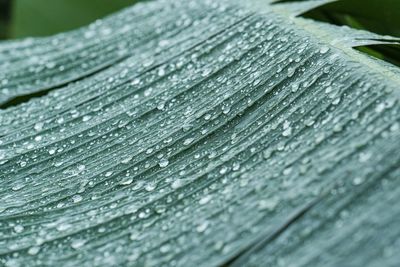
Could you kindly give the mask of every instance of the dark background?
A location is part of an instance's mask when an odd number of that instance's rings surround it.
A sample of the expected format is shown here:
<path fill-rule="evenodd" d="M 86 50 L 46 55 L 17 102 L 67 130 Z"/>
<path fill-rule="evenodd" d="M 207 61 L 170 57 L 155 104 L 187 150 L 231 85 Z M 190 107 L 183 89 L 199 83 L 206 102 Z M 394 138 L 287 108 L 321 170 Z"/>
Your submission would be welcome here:
<path fill-rule="evenodd" d="M 0 0 L 0 39 L 9 39 L 20 38 L 30 36 L 45 36 L 74 29 L 87 24 L 99 18 L 133 4 L 138 0 Z"/>

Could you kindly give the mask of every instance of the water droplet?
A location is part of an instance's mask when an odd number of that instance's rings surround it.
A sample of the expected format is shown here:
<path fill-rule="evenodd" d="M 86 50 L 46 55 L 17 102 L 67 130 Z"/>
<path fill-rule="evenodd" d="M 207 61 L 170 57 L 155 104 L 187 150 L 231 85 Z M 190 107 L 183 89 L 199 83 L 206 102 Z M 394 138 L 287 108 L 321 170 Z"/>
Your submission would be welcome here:
<path fill-rule="evenodd" d="M 225 174 L 228 170 L 229 169 L 225 166 L 223 166 L 219 171 L 220 174 Z"/>
<path fill-rule="evenodd" d="M 227 105 L 223 105 L 225 106 L 222 106 L 222 110 L 223 114 L 228 114 L 230 112 L 231 108 L 231 107 Z"/>
<path fill-rule="evenodd" d="M 170 251 L 171 247 L 169 244 L 166 244 L 160 247 L 160 252 L 162 253 L 166 253 Z"/>
<path fill-rule="evenodd" d="M 362 184 L 364 181 L 365 180 L 361 177 L 357 177 L 353 179 L 353 185 L 357 185 L 355 186 Z"/>
<path fill-rule="evenodd" d="M 24 229 L 25 228 L 21 225 L 18 225 L 14 226 L 14 231 L 17 233 L 21 233 Z"/>
<path fill-rule="evenodd" d="M 186 145 L 187 145 L 191 144 L 194 140 L 194 138 L 189 138 L 185 139 L 183 144 Z"/>
<path fill-rule="evenodd" d="M 326 46 L 322 46 L 320 50 L 321 55 L 322 54 L 326 54 L 330 49 L 330 48 Z"/>
<path fill-rule="evenodd" d="M 12 188 L 13 191 L 17 191 L 25 187 L 25 185 L 21 183 L 14 185 Z"/>
<path fill-rule="evenodd" d="M 200 233 L 204 232 L 207 228 L 209 224 L 209 222 L 207 221 L 205 221 L 203 222 L 196 227 L 196 231 Z"/>
<path fill-rule="evenodd" d="M 168 159 L 164 158 L 159 161 L 159 166 L 162 168 L 166 167 L 170 164 L 169 163 Z"/>
<path fill-rule="evenodd" d="M 75 203 L 77 203 L 81 201 L 82 201 L 83 197 L 82 196 L 77 194 L 78 195 L 74 195 L 72 198 L 72 201 Z"/>
<path fill-rule="evenodd" d="M 295 68 L 289 67 L 287 72 L 287 76 L 290 77 L 292 77 L 293 76 L 295 72 Z"/>
<path fill-rule="evenodd" d="M 290 136 L 292 133 L 292 128 L 290 127 L 288 128 L 282 132 L 282 135 L 285 137 Z"/>
<path fill-rule="evenodd" d="M 338 105 L 340 103 L 341 99 L 342 98 L 338 97 L 332 101 L 332 105 Z"/>
<path fill-rule="evenodd" d="M 258 209 L 260 210 L 264 210 L 273 211 L 276 207 L 278 205 L 278 201 L 275 199 L 265 199 L 260 201 L 259 201 L 258 205 Z"/>
<path fill-rule="evenodd" d="M 233 162 L 232 170 L 234 171 L 238 171 L 240 168 L 240 163 L 236 162 L 234 164 Z"/>
<path fill-rule="evenodd" d="M 400 130 L 400 123 L 396 123 L 398 122 L 394 123 L 395 124 L 391 125 L 390 130 L 391 132 L 395 132 L 399 130 Z"/>
<path fill-rule="evenodd" d="M 145 189 L 146 191 L 150 192 L 154 190 L 157 186 L 158 185 L 154 182 L 150 182 L 146 184 Z"/>
<path fill-rule="evenodd" d="M 383 103 L 381 103 L 377 105 L 375 109 L 376 112 L 379 113 L 383 112 L 385 109 L 385 104 Z"/>
<path fill-rule="evenodd" d="M 31 255 L 35 255 L 39 253 L 40 249 L 40 247 L 38 246 L 32 246 L 34 247 L 30 247 L 28 250 L 28 254 Z"/>
<path fill-rule="evenodd" d="M 173 181 L 171 185 L 172 189 L 176 189 L 180 188 L 183 184 L 183 180 L 181 179 L 177 179 Z"/>
<path fill-rule="evenodd" d="M 104 176 L 106 177 L 110 177 L 113 173 L 112 171 L 107 171 Z"/>
<path fill-rule="evenodd" d="M 84 117 L 83 115 L 82 121 L 85 122 L 89 121 L 92 117 L 89 115 L 85 115 Z"/>
<path fill-rule="evenodd" d="M 125 164 L 129 163 L 132 159 L 134 157 L 131 156 L 129 156 L 121 160 L 121 163 Z"/>
<path fill-rule="evenodd" d="M 131 177 L 129 177 L 124 179 L 119 183 L 122 185 L 128 185 L 132 183 L 133 182 L 133 178 Z"/>
<path fill-rule="evenodd" d="M 161 111 L 164 110 L 165 106 L 165 102 L 161 102 L 157 105 L 157 109 Z"/>
<path fill-rule="evenodd" d="M 201 75 L 204 77 L 205 77 L 212 73 L 212 69 L 210 68 L 208 68 L 204 70 Z"/>
<path fill-rule="evenodd" d="M 138 239 L 140 235 L 141 234 L 137 231 L 133 231 L 130 235 L 130 240 L 134 241 Z"/>
<path fill-rule="evenodd" d="M 212 198 L 212 196 L 211 195 L 207 195 L 203 197 L 199 200 L 199 204 L 202 205 L 207 204 Z"/>
<path fill-rule="evenodd" d="M 75 240 L 71 242 L 71 247 L 76 250 L 80 248 L 85 245 L 86 241 L 87 240 L 83 240 L 82 239 L 78 240 Z"/>
<path fill-rule="evenodd" d="M 44 123 L 42 122 L 38 122 L 34 125 L 34 129 L 37 131 L 41 131 L 44 125 Z"/>

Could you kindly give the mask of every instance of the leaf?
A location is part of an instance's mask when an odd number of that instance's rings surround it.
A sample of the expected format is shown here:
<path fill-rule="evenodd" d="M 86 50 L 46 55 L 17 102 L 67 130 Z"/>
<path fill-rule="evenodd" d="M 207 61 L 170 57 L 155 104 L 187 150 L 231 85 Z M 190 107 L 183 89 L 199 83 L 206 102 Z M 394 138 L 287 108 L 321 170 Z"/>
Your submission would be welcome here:
<path fill-rule="evenodd" d="M 281 12 L 279 6 L 260 2 L 164 0 L 139 4 L 79 30 L 46 38 L 4 42 L 0 46 L 0 88 L 2 103 L 8 107 L 0 111 L 0 262 L 7 266 L 215 266 L 226 264 L 241 266 L 389 266 L 398 264 L 398 199 L 400 113 L 398 101 L 400 78 L 398 68 L 372 58 L 352 49 L 352 42 L 357 40 L 359 32 L 348 29 L 335 31 L 335 26 L 318 23 Z M 6 104 L 25 95 L 31 97 L 29 101 L 11 106 Z"/>

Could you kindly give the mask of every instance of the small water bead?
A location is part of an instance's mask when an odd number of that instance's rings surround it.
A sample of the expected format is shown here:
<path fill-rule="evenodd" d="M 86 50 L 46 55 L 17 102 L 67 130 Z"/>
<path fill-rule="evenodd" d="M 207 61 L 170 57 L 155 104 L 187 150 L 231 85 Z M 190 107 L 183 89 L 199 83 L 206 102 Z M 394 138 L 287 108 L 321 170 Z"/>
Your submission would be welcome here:
<path fill-rule="evenodd" d="M 145 189 L 146 191 L 150 192 L 155 190 L 157 186 L 157 183 L 153 182 L 150 182 L 146 184 Z"/>
<path fill-rule="evenodd" d="M 164 205 L 156 205 L 154 209 L 156 213 L 161 214 L 165 213 L 167 209 L 168 208 Z"/>
<path fill-rule="evenodd" d="M 310 119 L 306 119 L 304 122 L 304 124 L 305 126 L 310 127 L 313 125 L 314 125 L 315 121 L 315 119 L 314 121 L 311 117 Z"/>
<path fill-rule="evenodd" d="M 106 177 L 110 177 L 113 173 L 112 171 L 107 171 L 104 176 Z"/>
<path fill-rule="evenodd" d="M 120 185 L 128 185 L 132 183 L 133 182 L 133 178 L 131 177 L 130 177 L 123 179 L 120 183 Z"/>
<path fill-rule="evenodd" d="M 25 228 L 21 225 L 15 225 L 14 228 L 13 228 L 16 233 L 21 233 L 24 229 Z"/>
<path fill-rule="evenodd" d="M 201 75 L 204 77 L 206 77 L 211 74 L 213 70 L 211 68 L 207 68 L 204 70 L 203 71 Z"/>
<path fill-rule="evenodd" d="M 328 94 L 332 92 L 333 91 L 333 87 L 332 86 L 328 86 L 325 90 L 325 93 Z"/>
<path fill-rule="evenodd" d="M 338 105 L 340 103 L 341 99 L 342 98 L 338 97 L 336 98 L 332 101 L 332 105 Z"/>
<path fill-rule="evenodd" d="M 160 252 L 164 254 L 169 252 L 171 248 L 172 247 L 168 244 L 166 244 L 160 247 Z"/>
<path fill-rule="evenodd" d="M 89 121 L 92 117 L 93 116 L 88 115 L 84 115 L 86 116 L 83 116 L 82 121 L 85 122 Z"/>
<path fill-rule="evenodd" d="M 37 141 L 38 142 L 42 140 L 42 136 L 39 135 L 34 138 L 36 142 Z"/>
<path fill-rule="evenodd" d="M 80 248 L 85 245 L 86 241 L 86 240 L 81 239 L 79 240 L 75 240 L 71 242 L 71 247 L 76 250 Z"/>
<path fill-rule="evenodd" d="M 260 201 L 259 201 L 258 205 L 258 209 L 262 211 L 262 210 L 266 210 L 271 211 L 275 210 L 276 206 L 278 205 L 278 201 L 275 199 L 265 199 Z"/>
<path fill-rule="evenodd" d="M 295 72 L 295 68 L 289 67 L 287 71 L 287 75 L 288 77 L 292 77 L 293 76 Z"/>
<path fill-rule="evenodd" d="M 44 125 L 44 123 L 43 122 L 39 122 L 34 125 L 34 129 L 37 131 L 41 131 Z"/>
<path fill-rule="evenodd" d="M 66 223 L 62 223 L 58 225 L 57 225 L 56 229 L 61 232 L 62 232 L 71 228 L 73 226 L 70 224 Z"/>
<path fill-rule="evenodd" d="M 6 152 L 4 150 L 0 149 L 0 160 L 6 159 L 5 158 L 6 156 Z"/>
<path fill-rule="evenodd" d="M 300 84 L 298 83 L 293 83 L 291 86 L 291 92 L 295 93 L 296 92 L 297 92 L 300 86 Z"/>
<path fill-rule="evenodd" d="M 183 143 L 184 145 L 188 145 L 192 143 L 194 140 L 194 138 L 189 138 L 185 139 Z"/>
<path fill-rule="evenodd" d="M 151 148 L 147 149 L 145 153 L 148 154 L 150 154 L 154 151 L 152 150 L 154 149 Z"/>
<path fill-rule="evenodd" d="M 196 231 L 200 233 L 202 233 L 208 228 L 209 224 L 209 222 L 207 221 L 205 221 L 203 222 L 196 227 Z"/>
<path fill-rule="evenodd" d="M 173 181 L 171 185 L 172 190 L 173 189 L 177 189 L 183 186 L 184 182 L 182 179 L 177 179 Z"/>
<path fill-rule="evenodd" d="M 375 109 L 376 112 L 379 113 L 383 112 L 385 109 L 386 108 L 385 103 L 381 103 L 377 105 Z"/>
<path fill-rule="evenodd" d="M 290 127 L 286 129 L 282 132 L 282 134 L 285 138 L 286 137 L 290 136 L 292 133 L 292 128 Z"/>
<path fill-rule="evenodd" d="M 165 107 L 165 102 L 161 102 L 157 105 L 157 109 L 161 111 L 163 111 Z"/>
<path fill-rule="evenodd" d="M 320 53 L 322 54 L 326 54 L 330 49 L 330 48 L 326 46 L 322 46 L 320 49 Z"/>
<path fill-rule="evenodd" d="M 129 238 L 131 238 L 129 239 L 133 241 L 138 240 L 139 236 L 140 238 L 140 233 L 138 231 L 134 231 L 130 234 Z"/>
<path fill-rule="evenodd" d="M 82 164 L 80 164 L 77 168 L 79 172 L 81 172 L 85 170 L 86 166 Z"/>
<path fill-rule="evenodd" d="M 13 191 L 17 191 L 25 187 L 25 185 L 21 183 L 14 185 L 12 188 Z"/>
<path fill-rule="evenodd" d="M 390 128 L 391 133 L 392 132 L 396 132 L 400 130 L 400 123 L 395 122 L 397 123 L 392 124 Z"/>
<path fill-rule="evenodd" d="M 203 197 L 199 200 L 199 204 L 201 205 L 204 205 L 208 203 L 212 198 L 212 197 L 211 195 L 207 195 Z"/>
<path fill-rule="evenodd" d="M 131 156 L 129 156 L 121 160 L 121 163 L 125 164 L 129 163 L 132 159 L 134 157 Z"/>
<path fill-rule="evenodd" d="M 269 149 L 267 149 L 263 151 L 263 158 L 265 159 L 269 159 L 272 155 L 273 150 Z"/>
<path fill-rule="evenodd" d="M 78 195 L 75 195 L 72 197 L 72 201 L 75 203 L 77 203 L 81 201 L 82 201 L 83 197 L 81 195 L 77 194 Z"/>
<path fill-rule="evenodd" d="M 232 170 L 234 171 L 238 171 L 239 170 L 241 165 L 239 164 L 241 163 L 236 162 L 234 164 L 233 162 Z"/>
<path fill-rule="evenodd" d="M 361 177 L 357 177 L 353 179 L 353 185 L 357 185 L 355 186 L 362 184 L 364 181 L 365 180 Z"/>
<path fill-rule="evenodd" d="M 283 170 L 283 175 L 285 175 L 285 176 L 290 174 L 292 170 L 292 168 L 290 167 L 286 168 Z"/>
<path fill-rule="evenodd" d="M 37 255 L 39 253 L 40 249 L 40 247 L 38 246 L 32 246 L 34 247 L 30 247 L 28 250 L 28 254 L 31 255 Z"/>
<path fill-rule="evenodd" d="M 224 115 L 225 113 L 225 115 L 229 113 L 231 109 L 231 106 L 225 105 L 223 106 L 222 107 L 222 111 Z"/>
<path fill-rule="evenodd" d="M 228 170 L 229 169 L 225 166 L 224 166 L 220 169 L 219 173 L 222 175 L 225 174 Z"/>
<path fill-rule="evenodd" d="M 169 163 L 168 159 L 164 158 L 162 158 L 159 162 L 159 166 L 162 168 L 164 168 L 168 166 L 169 164 Z"/>
<path fill-rule="evenodd" d="M 55 148 L 50 148 L 48 151 L 49 154 L 51 155 L 55 154 L 56 150 Z"/>

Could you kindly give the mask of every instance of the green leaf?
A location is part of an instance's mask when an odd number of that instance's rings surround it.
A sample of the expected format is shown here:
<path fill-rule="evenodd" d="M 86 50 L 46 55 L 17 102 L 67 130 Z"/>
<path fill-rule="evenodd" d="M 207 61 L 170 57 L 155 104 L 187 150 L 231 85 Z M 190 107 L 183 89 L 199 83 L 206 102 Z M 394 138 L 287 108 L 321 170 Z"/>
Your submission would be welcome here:
<path fill-rule="evenodd" d="M 400 146 L 399 68 L 356 51 L 352 47 L 361 43 L 398 42 L 395 38 L 335 26 L 297 17 L 279 4 L 270 6 L 269 1 L 172 1 L 162 0 L 139 4 L 79 30 L 50 37 L 0 43 L 0 100 L 4 108 L 0 112 L 0 263 L 6 266 L 216 266 L 227 264 L 235 266 L 395 266 L 400 263 L 398 255 L 399 186 Z M 30 100 L 20 104 L 22 97 Z"/>

